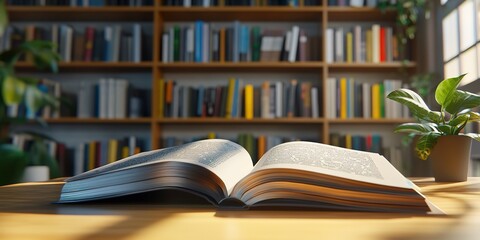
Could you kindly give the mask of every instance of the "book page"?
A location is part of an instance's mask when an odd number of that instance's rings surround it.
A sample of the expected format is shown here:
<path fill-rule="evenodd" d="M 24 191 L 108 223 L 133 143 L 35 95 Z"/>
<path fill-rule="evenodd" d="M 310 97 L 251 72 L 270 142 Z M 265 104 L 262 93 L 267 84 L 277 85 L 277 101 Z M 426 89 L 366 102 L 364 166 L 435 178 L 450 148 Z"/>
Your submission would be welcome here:
<path fill-rule="evenodd" d="M 267 152 L 258 162 L 253 171 L 270 168 L 291 168 L 315 172 L 354 180 L 390 186 L 405 188 L 413 188 L 407 179 L 400 173 L 382 156 L 378 154 L 342 148 L 318 143 L 297 141 L 278 145 Z"/>
<path fill-rule="evenodd" d="M 154 164 L 163 161 L 172 161 L 189 163 L 201 166 L 211 171 L 219 177 L 225 183 L 228 193 L 230 193 L 234 185 L 241 179 L 253 170 L 253 164 L 250 156 L 244 148 L 237 144 L 227 140 L 217 139 L 210 139 L 208 140 L 203 140 L 165 149 L 155 150 L 137 154 L 110 164 L 98 168 L 68 179 L 67 181 L 73 181 L 92 177 L 111 172 L 150 164 Z"/>

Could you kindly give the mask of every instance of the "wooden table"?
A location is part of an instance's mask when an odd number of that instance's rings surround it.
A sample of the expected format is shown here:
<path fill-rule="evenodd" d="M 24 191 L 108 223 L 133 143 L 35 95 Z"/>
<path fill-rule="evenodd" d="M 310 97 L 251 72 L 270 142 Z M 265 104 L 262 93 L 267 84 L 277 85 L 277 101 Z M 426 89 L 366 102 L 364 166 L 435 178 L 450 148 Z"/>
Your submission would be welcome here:
<path fill-rule="evenodd" d="M 465 183 L 435 183 L 429 178 L 413 180 L 428 198 L 449 215 L 443 216 L 435 216 L 385 213 L 306 211 L 216 211 L 213 207 L 196 205 L 189 207 L 185 205 L 173 206 L 167 201 L 162 203 L 154 202 L 135 203 L 131 201 L 123 202 L 103 202 L 91 204 L 59 205 L 51 203 L 57 200 L 62 185 L 61 181 L 19 184 L 0 187 L 0 239 L 117 239 L 293 239 L 386 239 L 390 240 L 409 239 L 480 239 L 480 178 L 471 178 Z"/>

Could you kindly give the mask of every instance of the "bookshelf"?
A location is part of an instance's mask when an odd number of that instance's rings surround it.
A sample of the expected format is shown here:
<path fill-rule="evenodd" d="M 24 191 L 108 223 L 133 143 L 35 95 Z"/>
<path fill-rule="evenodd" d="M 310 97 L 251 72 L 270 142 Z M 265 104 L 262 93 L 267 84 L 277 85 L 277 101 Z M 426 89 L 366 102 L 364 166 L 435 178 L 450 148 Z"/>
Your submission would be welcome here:
<path fill-rule="evenodd" d="M 131 119 L 108 119 L 63 117 L 47 120 L 54 129 L 56 124 L 79 125 L 86 124 L 97 127 L 100 131 L 105 125 L 119 125 L 123 126 L 142 125 L 149 129 L 152 150 L 162 147 L 160 139 L 165 136 L 165 132 L 184 127 L 195 128 L 215 129 L 218 125 L 235 129 L 273 127 L 274 131 L 282 132 L 282 128 L 300 129 L 304 127 L 318 135 L 318 142 L 330 143 L 329 135 L 337 129 L 359 128 L 375 126 L 391 131 L 396 124 L 409 121 L 411 119 L 371 119 L 367 118 L 335 119 L 326 118 L 326 79 L 333 74 L 399 74 L 400 69 L 404 69 L 407 73 L 414 73 L 417 67 L 415 61 L 402 62 L 361 63 L 325 62 L 326 43 L 324 38 L 318 39 L 320 61 L 294 62 L 215 62 L 202 63 L 180 62 L 162 62 L 162 34 L 166 29 L 165 25 L 174 22 L 191 22 L 197 20 L 212 22 L 230 22 L 236 20 L 247 22 L 263 22 L 267 23 L 280 22 L 301 23 L 306 22 L 318 25 L 317 32 L 322 38 L 326 30 L 332 24 L 348 24 L 353 22 L 382 23 L 394 24 L 396 12 L 391 11 L 381 12 L 374 8 L 363 7 L 359 8 L 328 6 L 328 0 L 321 0 L 320 6 L 298 7 L 287 7 L 273 6 L 251 7 L 232 6 L 224 7 L 186 7 L 163 6 L 161 0 L 155 0 L 153 6 L 131 7 L 117 6 L 95 7 L 64 7 L 52 6 L 46 7 L 8 6 L 9 17 L 13 23 L 33 21 L 118 22 L 127 24 L 137 22 L 152 24 L 152 61 L 134 63 L 128 62 L 76 62 L 60 63 L 60 73 L 86 73 L 90 72 L 113 73 L 145 73 L 151 75 L 151 117 Z M 159 80 L 170 74 L 182 73 L 186 71 L 205 76 L 211 73 L 231 74 L 254 73 L 267 74 L 274 72 L 281 74 L 308 74 L 315 75 L 315 83 L 320 87 L 319 98 L 321 98 L 320 118 L 282 118 L 266 119 L 256 118 L 249 120 L 241 118 L 230 119 L 224 118 L 159 118 Z M 31 64 L 21 62 L 16 66 L 19 71 L 34 72 Z"/>

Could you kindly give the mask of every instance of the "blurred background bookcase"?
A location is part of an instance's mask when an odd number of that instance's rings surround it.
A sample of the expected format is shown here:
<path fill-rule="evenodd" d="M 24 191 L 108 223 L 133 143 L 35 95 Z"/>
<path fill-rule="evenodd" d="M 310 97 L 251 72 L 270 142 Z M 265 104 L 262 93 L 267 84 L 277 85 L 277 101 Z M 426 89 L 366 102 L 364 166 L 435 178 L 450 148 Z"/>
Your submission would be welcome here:
<path fill-rule="evenodd" d="M 327 29 L 332 27 L 376 24 L 394 26 L 396 13 L 392 11 L 380 12 L 377 8 L 365 7 L 351 7 L 329 6 L 327 0 L 319 0 L 318 6 L 260 6 L 256 7 L 230 6 L 195 7 L 165 6 L 161 0 L 155 0 L 152 6 L 112 6 L 90 7 L 50 6 L 7 6 L 11 23 L 19 28 L 32 23 L 42 25 L 66 23 L 83 31 L 84 26 L 94 25 L 117 24 L 124 26 L 138 23 L 151 39 L 149 48 L 152 53 L 151 60 L 136 62 L 120 62 L 78 61 L 62 62 L 59 67 L 61 72 L 55 75 L 36 71 L 29 62 L 17 64 L 17 70 L 22 73 L 43 76 L 60 82 L 73 93 L 78 89 L 78 82 L 84 79 L 96 81 L 100 78 L 126 78 L 131 86 L 152 90 L 149 98 L 150 116 L 114 119 L 66 117 L 50 118 L 46 120 L 50 127 L 44 129 L 34 125 L 15 127 L 13 130 L 34 129 L 45 133 L 73 148 L 84 142 L 134 136 L 145 139 L 143 150 L 163 148 L 163 139 L 170 136 L 191 137 L 205 136 L 214 131 L 217 137 L 236 139 L 239 133 L 271 135 L 310 140 L 332 144 L 331 134 L 380 134 L 384 146 L 400 146 L 401 137 L 392 132 L 395 125 L 410 120 L 403 118 L 326 118 L 327 100 L 327 91 L 326 80 L 330 78 L 352 77 L 361 81 L 373 83 L 389 79 L 398 79 L 404 82 L 417 70 L 416 57 L 407 62 L 394 61 L 377 63 L 337 62 L 325 62 L 327 44 L 324 36 Z M 306 26 L 316 36 L 318 59 L 311 61 L 279 62 L 210 62 L 206 63 L 186 62 L 162 62 L 162 34 L 176 23 L 199 21 L 230 23 L 236 20 L 251 25 L 255 24 L 280 26 L 280 29 L 290 29 L 292 25 Z M 225 84 L 231 76 L 242 78 L 247 82 L 257 86 L 265 80 L 287 81 L 291 79 L 304 79 L 319 87 L 320 117 L 300 117 L 262 118 L 247 119 L 243 118 L 205 117 L 174 118 L 160 117 L 159 85 L 160 79 L 199 84 L 214 85 L 220 83 Z M 421 50 L 414 52 L 414 46 L 406 50 L 420 54 Z M 403 159 L 410 159 L 410 154 Z"/>

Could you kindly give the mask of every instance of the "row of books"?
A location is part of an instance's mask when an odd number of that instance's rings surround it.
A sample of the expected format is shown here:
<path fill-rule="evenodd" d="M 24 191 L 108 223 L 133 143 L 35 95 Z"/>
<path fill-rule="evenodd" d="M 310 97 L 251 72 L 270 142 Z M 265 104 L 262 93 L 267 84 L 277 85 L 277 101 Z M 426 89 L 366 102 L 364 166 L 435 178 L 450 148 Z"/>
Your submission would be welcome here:
<path fill-rule="evenodd" d="M 121 61 L 132 62 L 151 61 L 152 57 L 152 50 L 151 52 L 152 41 L 151 36 L 147 36 L 142 30 L 141 24 L 134 24 L 130 26 L 122 25 L 106 26 L 102 28 L 90 26 L 85 28 L 83 31 L 75 29 L 72 26 L 63 24 L 52 24 L 50 28 L 45 28 L 33 25 L 26 26 L 25 29 L 21 30 L 14 26 L 9 26 L 3 35 L 0 39 L 0 51 L 6 50 L 10 48 L 18 45 L 25 41 L 36 40 L 44 40 L 51 41 L 58 46 L 58 51 L 63 61 L 67 62 L 76 61 L 97 61 L 116 62 Z"/>
<path fill-rule="evenodd" d="M 259 26 L 249 26 L 238 21 L 234 21 L 231 27 L 217 27 L 214 23 L 210 23 L 201 21 L 196 21 L 195 23 L 182 27 L 178 25 L 172 27 L 163 33 L 162 38 L 162 62 L 175 62 L 179 61 L 184 62 L 221 62 L 228 61 L 232 62 L 281 61 L 287 61 L 291 62 L 300 61 L 311 61 L 317 58 L 315 49 L 319 46 L 313 46 L 315 43 L 307 33 L 298 26 L 293 26 L 291 30 L 286 31 L 271 29 L 263 29 L 263 33 Z"/>
<path fill-rule="evenodd" d="M 115 119 L 132 118 L 147 117 L 151 116 L 150 112 L 151 100 L 151 90 L 147 89 L 140 89 L 129 85 L 128 81 L 124 79 L 102 78 L 96 83 L 84 81 L 80 82 L 80 88 L 78 92 L 78 103 L 76 117 L 81 118 L 91 118 L 93 117 L 103 119 Z"/>
<path fill-rule="evenodd" d="M 120 139 L 98 140 L 79 144 L 75 150 L 75 155 L 73 159 L 74 162 L 72 171 L 74 175 L 111 163 L 123 158 L 148 150 L 148 143 L 143 139 L 134 136 L 130 136 Z"/>
<path fill-rule="evenodd" d="M 91 7 L 114 6 L 152 6 L 154 0 L 7 0 L 7 5 L 18 6 L 68 6 L 77 7 L 79 6 L 84 7 Z"/>
<path fill-rule="evenodd" d="M 171 147 L 204 139 L 210 139 L 221 138 L 228 139 L 241 145 L 248 151 L 252 158 L 255 164 L 264 154 L 267 151 L 275 146 L 285 142 L 300 140 L 313 141 L 317 141 L 310 139 L 302 139 L 295 137 L 291 136 L 287 137 L 260 135 L 249 133 L 242 133 L 238 134 L 236 138 L 231 139 L 223 137 L 213 132 L 211 132 L 204 136 L 200 136 L 189 138 L 181 138 L 172 136 L 166 137 L 162 139 L 162 143 L 163 147 Z"/>
<path fill-rule="evenodd" d="M 185 7 L 198 6 L 204 7 L 219 6 L 290 6 L 294 7 L 303 6 L 315 6 L 321 4 L 321 0 L 164 0 L 162 5 L 169 6 L 181 6 Z"/>
<path fill-rule="evenodd" d="M 73 167 L 71 159 L 73 159 L 74 153 L 74 148 L 69 148 L 63 143 L 58 142 L 49 140 L 33 140 L 35 139 L 32 135 L 28 134 L 13 134 L 11 137 L 11 142 L 13 145 L 26 152 L 32 152 L 32 148 L 34 144 L 44 144 L 46 145 L 41 147 L 47 150 L 47 154 L 57 161 L 59 169 L 58 168 L 60 176 L 72 176 L 73 173 L 72 168 Z M 27 164 L 39 164 L 43 165 L 43 162 L 35 163 L 36 162 L 31 162 Z M 53 177 L 60 177 L 58 176 L 50 175 Z M 39 154 L 37 151 L 35 154 Z"/>
<path fill-rule="evenodd" d="M 38 117 L 47 118 L 54 118 L 59 117 L 61 112 L 68 112 L 67 106 L 61 103 L 59 108 L 55 109 L 51 107 L 44 107 L 40 109 L 35 110 L 30 108 L 24 103 L 13 105 L 7 106 L 6 111 L 6 115 L 10 118 L 19 118 L 34 119 Z M 45 79 L 41 79 L 37 85 L 37 89 L 42 92 L 47 93 L 59 99 L 61 95 L 61 87 L 58 82 L 47 79 L 43 78 Z"/>
<path fill-rule="evenodd" d="M 378 3 L 378 0 L 328 0 L 328 5 L 331 6 L 343 6 L 362 7 L 376 7 Z"/>
<path fill-rule="evenodd" d="M 181 118 L 194 117 L 209 117 L 244 118 L 248 119 L 259 118 L 305 117 L 318 118 L 320 113 L 319 92 L 318 87 L 313 86 L 311 82 L 299 82 L 295 79 L 288 82 L 276 81 L 272 82 L 268 81 L 263 82 L 261 86 L 255 86 L 251 84 L 245 84 L 241 79 L 235 78 L 231 78 L 227 85 L 211 87 L 199 86 L 194 87 L 181 85 L 171 80 L 165 81 L 161 79 L 160 84 L 159 95 L 160 113 L 161 117 Z"/>
<path fill-rule="evenodd" d="M 409 59 L 408 46 L 401 51 L 398 40 L 394 35 L 392 27 L 381 26 L 378 24 L 373 24 L 371 28 L 366 28 L 359 25 L 355 26 L 351 29 L 343 28 L 345 27 L 333 28 L 327 28 L 326 33 L 326 62 L 330 63 L 333 62 L 372 62 L 374 63 L 395 61 Z"/>
<path fill-rule="evenodd" d="M 405 118 L 409 117 L 408 109 L 397 103 L 391 100 L 386 99 L 386 96 L 392 91 L 402 88 L 402 82 L 399 80 L 384 80 L 383 82 L 374 84 L 363 82 L 359 82 L 352 78 L 343 78 L 337 79 L 333 78 L 329 78 L 326 85 L 327 89 L 326 94 L 327 105 L 326 114 L 328 118 L 339 118 L 343 119 L 350 118 L 371 118 L 375 119 L 384 118 Z"/>

